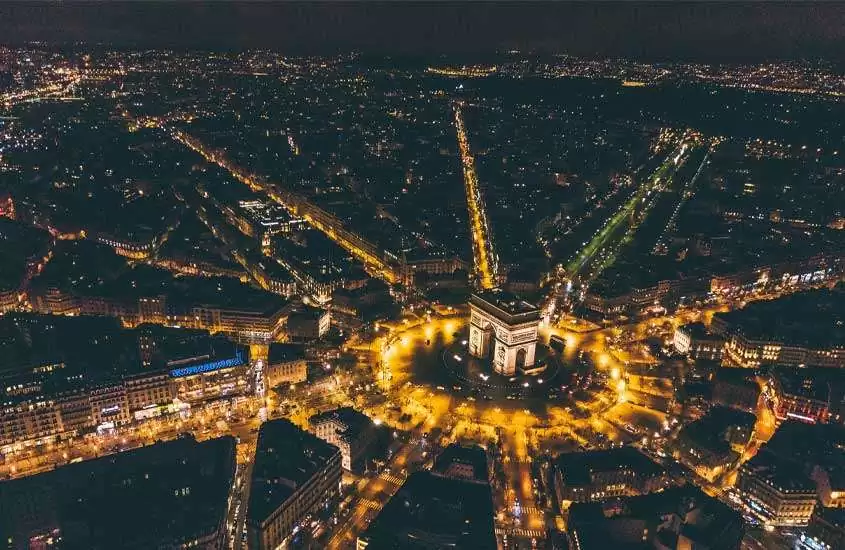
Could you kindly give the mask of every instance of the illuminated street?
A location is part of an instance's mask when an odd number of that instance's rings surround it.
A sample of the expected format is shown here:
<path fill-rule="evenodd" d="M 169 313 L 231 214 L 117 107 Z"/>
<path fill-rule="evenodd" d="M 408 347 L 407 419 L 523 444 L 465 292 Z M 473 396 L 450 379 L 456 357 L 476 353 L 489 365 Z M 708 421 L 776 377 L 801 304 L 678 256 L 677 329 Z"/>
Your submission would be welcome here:
<path fill-rule="evenodd" d="M 464 123 L 461 104 L 456 103 L 454 107 L 454 114 L 457 136 L 462 162 L 472 237 L 474 264 L 480 287 L 485 290 L 494 287 L 497 274 L 497 261 L 492 241 L 492 237 L 488 219 L 481 192 L 475 167 L 475 162 L 471 152 Z"/>
<path fill-rule="evenodd" d="M 638 0 L 606 10 L 566 3 L 427 7 L 422 5 L 165 3 L 0 6 L 0 307 L 0 538 L 10 550 L 196 548 L 202 550 L 505 550 L 645 548 L 731 550 L 832 550 L 845 547 L 845 118 L 845 12 L 835 6 L 652 6 Z"/>

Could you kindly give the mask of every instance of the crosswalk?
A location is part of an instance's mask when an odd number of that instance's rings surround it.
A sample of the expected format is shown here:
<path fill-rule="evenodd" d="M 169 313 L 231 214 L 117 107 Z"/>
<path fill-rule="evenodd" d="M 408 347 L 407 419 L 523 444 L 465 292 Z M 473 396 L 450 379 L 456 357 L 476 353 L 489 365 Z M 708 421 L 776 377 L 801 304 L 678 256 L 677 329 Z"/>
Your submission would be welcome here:
<path fill-rule="evenodd" d="M 371 499 L 362 499 L 360 502 L 361 505 L 368 509 L 373 510 L 377 510 L 381 508 L 381 506 L 378 502 Z"/>
<path fill-rule="evenodd" d="M 384 480 L 396 486 L 400 486 L 405 482 L 404 478 L 398 475 L 390 473 L 382 473 L 379 477 Z"/>
<path fill-rule="evenodd" d="M 496 528 L 495 531 L 496 535 L 500 537 L 506 536 L 510 537 L 529 538 L 545 538 L 545 534 L 542 530 L 517 528 Z"/>
<path fill-rule="evenodd" d="M 523 515 L 537 515 L 542 516 L 545 512 L 544 510 L 535 506 L 524 506 L 520 509 Z"/>

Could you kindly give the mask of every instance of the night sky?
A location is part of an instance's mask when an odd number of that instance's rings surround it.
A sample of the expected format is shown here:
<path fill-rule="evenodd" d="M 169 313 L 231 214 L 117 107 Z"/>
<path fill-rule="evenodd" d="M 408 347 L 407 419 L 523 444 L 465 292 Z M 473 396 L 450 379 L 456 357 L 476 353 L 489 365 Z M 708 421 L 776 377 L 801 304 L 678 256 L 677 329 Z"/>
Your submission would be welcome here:
<path fill-rule="evenodd" d="M 35 4 L 31 3 L 0 4 L 0 43 L 15 45 L 28 41 L 105 43 L 125 47 L 173 47 L 221 49 L 271 48 L 288 54 L 323 53 L 354 50 L 385 54 L 478 53 L 514 48 L 580 55 L 603 55 L 663 59 L 730 60 L 823 57 L 841 62 L 845 56 L 845 2 L 674 2 L 598 1 L 575 3 L 531 2 L 287 2 L 283 3 L 161 2 Z"/>

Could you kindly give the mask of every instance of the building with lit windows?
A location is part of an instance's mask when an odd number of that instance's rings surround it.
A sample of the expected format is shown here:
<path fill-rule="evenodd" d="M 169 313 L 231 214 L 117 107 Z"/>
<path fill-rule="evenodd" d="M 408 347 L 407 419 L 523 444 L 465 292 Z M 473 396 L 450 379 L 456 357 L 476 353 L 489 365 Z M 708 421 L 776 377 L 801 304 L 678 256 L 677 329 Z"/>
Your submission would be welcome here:
<path fill-rule="evenodd" d="M 493 289 L 472 294 L 469 303 L 471 315 L 470 322 L 469 351 L 471 355 L 480 358 L 491 358 L 494 371 L 505 376 L 510 376 L 534 366 L 540 316 L 540 311 L 536 306 L 500 289 Z"/>
<path fill-rule="evenodd" d="M 449 254 L 444 251 L 429 251 L 415 250 L 404 255 L 401 265 L 401 274 L 403 282 L 408 286 L 414 286 L 418 275 L 422 273 L 438 276 L 452 274 L 459 270 L 467 271 L 469 268 L 468 264 L 453 254 Z"/>
<path fill-rule="evenodd" d="M 248 343 L 269 343 L 283 332 L 288 313 L 293 309 L 292 302 L 281 296 L 253 288 L 232 279 L 204 277 L 175 277 L 164 271 L 141 265 L 124 274 L 118 279 L 97 287 L 94 291 L 79 291 L 49 287 L 41 290 L 32 298 L 37 310 L 43 313 L 94 315 L 118 317 L 127 326 L 136 326 L 143 323 L 154 323 L 183 328 L 201 329 L 224 334 Z"/>
<path fill-rule="evenodd" d="M 845 469 L 841 463 L 837 465 L 816 465 L 813 469 L 811 476 L 816 483 L 817 493 L 821 506 L 828 508 L 845 508 Z"/>
<path fill-rule="evenodd" d="M 161 548 L 197 548 L 201 550 L 223 550 L 228 548 L 226 522 L 230 488 L 235 480 L 235 438 L 227 436 L 200 442 L 192 438 L 181 438 L 61 467 L 49 472 L 4 482 L 0 486 L 0 530 L 3 534 L 4 547 L 16 550 L 53 547 L 50 540 L 64 548 L 113 548 L 136 549 Z"/>
<path fill-rule="evenodd" d="M 829 508 L 821 506 L 817 506 L 806 529 L 799 533 L 795 546 L 796 550 L 834 550 L 845 547 L 845 510 L 838 508 Z"/>
<path fill-rule="evenodd" d="M 282 384 L 295 384 L 307 381 L 307 363 L 305 357 L 305 350 L 302 345 L 273 343 L 269 346 L 267 362 L 264 369 L 265 383 L 266 387 L 272 388 Z"/>
<path fill-rule="evenodd" d="M 725 342 L 723 338 L 717 335 L 710 334 L 703 323 L 699 322 L 679 326 L 675 330 L 673 340 L 673 344 L 676 352 L 696 360 L 715 361 L 720 361 L 722 357 Z"/>
<path fill-rule="evenodd" d="M 411 473 L 401 487 L 357 540 L 356 550 L 378 550 L 390 548 L 413 549 L 449 548 L 458 549 L 493 550 L 497 548 L 494 520 L 495 515 L 491 487 L 485 475 L 488 469 L 483 451 L 478 455 L 469 449 L 471 456 L 467 456 L 466 448 L 458 449 L 450 445 L 445 451 L 451 456 L 435 459 L 435 469 Z"/>
<path fill-rule="evenodd" d="M 558 456 L 555 462 L 554 486 L 559 501 L 582 502 L 593 502 L 623 496 L 631 496 L 651 493 L 668 485 L 668 476 L 662 467 L 633 447 L 627 446 L 621 448 L 562 454 Z"/>
<path fill-rule="evenodd" d="M 3 313 L 14 310 L 19 306 L 21 293 L 16 287 L 11 289 L 0 289 L 0 313 Z"/>
<path fill-rule="evenodd" d="M 753 437 L 756 418 L 754 414 L 734 408 L 714 406 L 702 417 L 684 426 L 678 434 L 675 455 L 679 461 L 706 479 L 711 481 L 726 471 L 739 460 L 746 447 Z"/>
<path fill-rule="evenodd" d="M 785 458 L 779 457 L 764 447 L 750 460 L 740 467 L 737 486 L 745 509 L 760 520 L 765 525 L 776 527 L 807 526 L 816 506 L 817 499 L 816 488 L 812 480 L 803 473 L 801 465 Z"/>
<path fill-rule="evenodd" d="M 841 284 L 832 290 L 814 290 L 797 293 L 775 300 L 754 302 L 739 310 L 715 314 L 714 323 L 724 332 L 727 340 L 723 362 L 733 366 L 755 368 L 763 365 L 837 367 L 845 366 L 845 285 Z"/>
<path fill-rule="evenodd" d="M 374 423 L 368 416 L 349 407 L 342 407 L 313 415 L 309 420 L 309 425 L 311 430 L 316 436 L 340 449 L 342 458 L 342 465 L 344 469 L 356 473 L 362 473 L 367 451 L 376 438 L 376 431 Z"/>
<path fill-rule="evenodd" d="M 147 325 L 137 329 L 123 329 L 114 318 L 48 316 L 18 313 L 0 317 L 0 419 L 0 452 L 6 453 L 41 443 L 96 431 L 108 431 L 134 421 L 174 412 L 180 407 L 243 395 L 254 390 L 247 350 L 222 337 L 209 335 L 204 331 L 191 331 Z"/>
<path fill-rule="evenodd" d="M 314 308 L 303 308 L 288 313 L 287 322 L 285 327 L 285 331 L 289 340 L 295 342 L 305 342 L 322 338 L 328 333 L 331 327 L 331 313 L 327 310 L 322 310 Z"/>
<path fill-rule="evenodd" d="M 248 353 L 246 349 L 230 345 L 229 351 L 213 357 L 206 355 L 170 360 L 167 364 L 173 395 L 181 401 L 188 403 L 196 403 L 234 397 L 246 394 L 251 387 Z"/>
<path fill-rule="evenodd" d="M 291 216 L 286 209 L 276 203 L 257 200 L 240 200 L 238 206 L 240 211 L 238 217 L 240 221 L 238 227 L 245 233 L 263 242 L 271 236 L 292 232 L 305 227 L 306 223 L 304 219 Z"/>
<path fill-rule="evenodd" d="M 342 467 L 341 453 L 338 448 L 301 429 L 285 418 L 262 423 L 259 433 L 250 485 L 247 516 L 248 548 L 259 550 L 273 550 L 287 543 L 292 535 L 309 519 L 323 511 L 329 511 L 337 504 L 340 494 Z"/>
<path fill-rule="evenodd" d="M 159 245 L 160 237 L 149 235 L 126 235 L 121 237 L 103 233 L 96 235 L 95 240 L 100 243 L 112 247 L 117 254 L 133 259 L 145 259 L 150 257 Z"/>
<path fill-rule="evenodd" d="M 745 525 L 741 515 L 722 502 L 705 494 L 695 486 L 687 485 L 651 494 L 613 499 L 602 502 L 575 503 L 569 508 L 567 527 L 569 546 L 575 550 L 602 550 L 614 548 L 651 548 L 681 550 L 691 549 L 714 550 L 740 550 L 745 533 Z"/>
<path fill-rule="evenodd" d="M 782 368 L 774 367 L 768 375 L 768 382 L 765 389 L 765 394 L 774 406 L 774 411 L 778 420 L 792 419 L 804 422 L 827 422 L 830 414 L 831 400 L 831 389 L 827 381 L 817 375 L 817 369 L 800 369 L 784 367 Z"/>
<path fill-rule="evenodd" d="M 761 393 L 761 387 L 757 380 L 755 369 L 732 368 L 720 367 L 716 371 L 713 377 L 712 394 L 712 403 L 719 405 L 735 408 L 749 412 L 756 412 Z"/>

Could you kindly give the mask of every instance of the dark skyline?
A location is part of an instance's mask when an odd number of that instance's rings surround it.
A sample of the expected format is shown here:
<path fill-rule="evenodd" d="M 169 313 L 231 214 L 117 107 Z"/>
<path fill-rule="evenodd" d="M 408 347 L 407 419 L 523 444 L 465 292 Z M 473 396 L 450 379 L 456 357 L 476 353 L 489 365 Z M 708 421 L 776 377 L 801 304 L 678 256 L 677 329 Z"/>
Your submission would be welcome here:
<path fill-rule="evenodd" d="M 603 2 L 408 2 L 286 2 L 282 3 L 176 2 L 66 3 L 61 5 L 42 3 L 17 3 L 0 5 L 0 35 L 8 46 L 36 40 L 60 45 L 74 42 L 101 43 L 118 47 L 164 47 L 210 49 L 268 48 L 291 54 L 324 53 L 353 50 L 383 54 L 485 53 L 511 48 L 588 56 L 620 56 L 653 59 L 742 60 L 822 57 L 841 62 L 845 46 L 845 2 Z"/>

